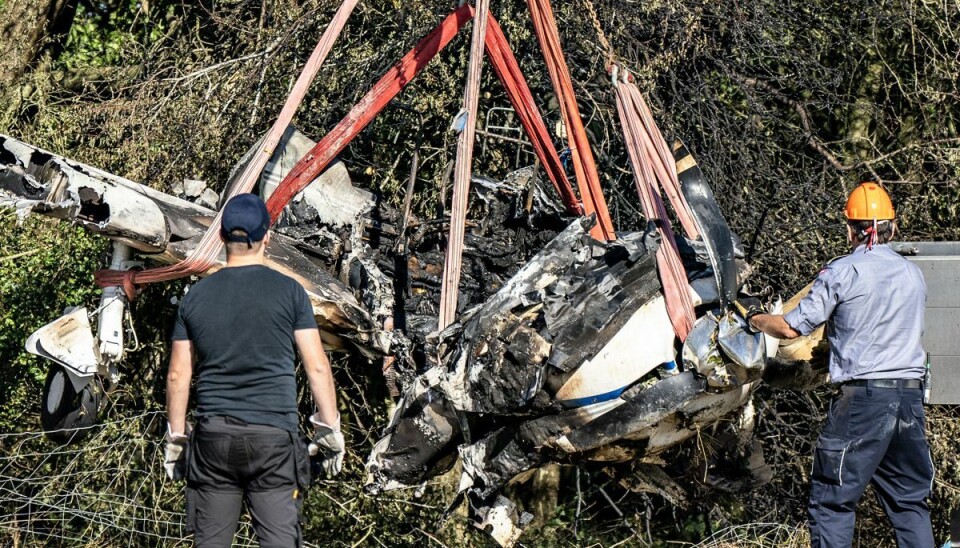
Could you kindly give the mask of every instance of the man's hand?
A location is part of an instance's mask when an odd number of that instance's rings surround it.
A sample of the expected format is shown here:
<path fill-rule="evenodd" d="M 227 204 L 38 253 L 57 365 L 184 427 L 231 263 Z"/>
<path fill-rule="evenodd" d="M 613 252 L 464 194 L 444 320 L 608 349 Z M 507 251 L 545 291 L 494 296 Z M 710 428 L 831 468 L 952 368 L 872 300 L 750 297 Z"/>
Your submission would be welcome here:
<path fill-rule="evenodd" d="M 167 433 L 165 437 L 166 442 L 165 453 L 164 468 L 169 479 L 175 481 L 184 479 L 186 470 L 186 449 L 189 441 L 192 428 L 189 422 L 187 422 L 183 433 L 175 433 L 171 431 L 169 423 Z"/>
<path fill-rule="evenodd" d="M 322 422 L 317 414 L 310 416 L 310 422 L 314 428 L 314 438 L 309 447 L 309 452 L 311 456 L 319 455 L 324 472 L 327 477 L 332 477 L 338 474 L 342 469 L 343 460 L 345 451 L 345 442 L 342 432 L 340 431 L 339 416 L 337 418 L 336 424 L 332 426 Z"/>
<path fill-rule="evenodd" d="M 761 301 L 755 297 L 743 297 L 733 302 L 734 308 L 737 314 L 743 319 L 746 324 L 745 330 L 749 333 L 757 333 L 760 331 L 750 323 L 751 318 L 759 314 L 765 314 L 766 312 Z"/>

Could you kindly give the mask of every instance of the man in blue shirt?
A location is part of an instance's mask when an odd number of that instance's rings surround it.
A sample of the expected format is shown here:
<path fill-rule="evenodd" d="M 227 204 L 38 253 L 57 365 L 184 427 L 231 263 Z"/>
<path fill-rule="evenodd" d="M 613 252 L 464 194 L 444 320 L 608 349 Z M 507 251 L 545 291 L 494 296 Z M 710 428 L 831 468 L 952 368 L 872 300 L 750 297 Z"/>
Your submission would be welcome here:
<path fill-rule="evenodd" d="M 853 252 L 828 264 L 820 271 L 809 292 L 795 309 L 782 316 L 753 312 L 746 315 L 751 327 L 784 340 L 808 334 L 825 322 L 830 351 L 829 369 L 832 383 L 840 387 L 840 393 L 831 404 L 828 420 L 817 443 L 808 509 L 811 544 L 815 547 L 851 546 L 855 522 L 855 508 L 868 483 L 872 483 L 880 501 L 893 526 L 899 547 L 929 548 L 934 545 L 927 501 L 933 482 L 933 467 L 926 438 L 922 394 L 926 358 L 921 343 L 927 287 L 919 269 L 886 245 L 896 233 L 895 213 L 889 196 L 877 183 L 865 182 L 852 191 L 846 206 L 847 230 Z"/>

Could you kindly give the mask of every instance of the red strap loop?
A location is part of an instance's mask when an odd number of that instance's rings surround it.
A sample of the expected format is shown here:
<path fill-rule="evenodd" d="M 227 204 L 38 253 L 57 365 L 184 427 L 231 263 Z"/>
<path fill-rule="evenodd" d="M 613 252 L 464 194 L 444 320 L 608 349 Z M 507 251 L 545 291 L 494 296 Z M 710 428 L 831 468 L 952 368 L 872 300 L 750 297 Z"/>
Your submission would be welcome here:
<path fill-rule="evenodd" d="M 684 341 L 692 328 L 695 318 L 686 272 L 679 255 L 675 239 L 658 186 L 666 188 L 675 187 L 675 192 L 668 195 L 682 198 L 673 204 L 680 217 L 685 214 L 691 217 L 690 225 L 694 222 L 685 201 L 680 194 L 675 165 L 671 162 L 673 170 L 664 165 L 665 161 L 655 143 L 660 131 L 653 135 L 650 128 L 643 119 L 645 105 L 638 88 L 625 80 L 615 82 L 616 105 L 624 134 L 625 145 L 628 151 L 644 216 L 649 220 L 658 220 L 657 228 L 663 243 L 657 252 L 656 258 L 668 314 L 676 334 L 680 340 Z M 660 168 L 655 167 L 659 162 Z"/>
<path fill-rule="evenodd" d="M 122 286 L 121 286 L 129 302 L 131 302 L 135 300 L 138 294 L 138 290 L 136 284 L 136 277 L 137 271 L 132 270 L 128 270 L 123 272 Z"/>

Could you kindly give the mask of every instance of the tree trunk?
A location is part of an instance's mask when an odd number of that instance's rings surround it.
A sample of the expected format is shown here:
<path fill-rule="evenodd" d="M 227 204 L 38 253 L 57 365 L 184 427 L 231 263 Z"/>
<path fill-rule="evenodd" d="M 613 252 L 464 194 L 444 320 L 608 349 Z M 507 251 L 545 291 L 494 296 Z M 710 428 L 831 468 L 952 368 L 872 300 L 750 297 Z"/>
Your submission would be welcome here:
<path fill-rule="evenodd" d="M 556 515 L 558 504 L 558 495 L 560 484 L 560 464 L 550 463 L 536 470 L 531 483 L 528 511 L 534 515 L 533 527 L 541 527 Z"/>
<path fill-rule="evenodd" d="M 77 0 L 6 0 L 0 13 L 0 87 L 5 87 L 25 73 L 52 41 L 65 36 L 69 30 L 76 12 Z"/>

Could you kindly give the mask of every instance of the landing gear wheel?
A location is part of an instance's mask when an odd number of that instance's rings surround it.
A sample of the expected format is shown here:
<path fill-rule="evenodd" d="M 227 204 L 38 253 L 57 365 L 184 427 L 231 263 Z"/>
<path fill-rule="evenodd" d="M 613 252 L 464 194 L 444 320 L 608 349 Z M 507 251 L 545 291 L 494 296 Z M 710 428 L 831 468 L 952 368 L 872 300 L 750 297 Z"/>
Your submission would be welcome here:
<path fill-rule="evenodd" d="M 89 434 L 89 427 L 95 425 L 103 393 L 97 379 L 92 380 L 78 392 L 74 388 L 73 384 L 64 368 L 59 365 L 52 365 L 48 372 L 44 386 L 41 410 L 41 422 L 47 438 L 58 443 L 69 443 L 79 441 Z"/>

